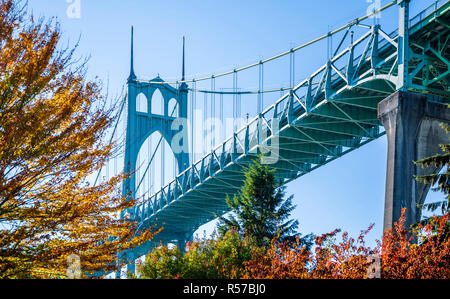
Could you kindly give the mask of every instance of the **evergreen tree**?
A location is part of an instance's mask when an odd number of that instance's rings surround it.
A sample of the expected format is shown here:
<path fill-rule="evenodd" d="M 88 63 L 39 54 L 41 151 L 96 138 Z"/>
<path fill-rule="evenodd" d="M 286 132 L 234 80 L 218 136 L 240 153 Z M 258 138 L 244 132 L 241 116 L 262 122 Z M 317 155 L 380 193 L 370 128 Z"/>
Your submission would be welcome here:
<path fill-rule="evenodd" d="M 277 182 L 273 169 L 270 169 L 268 165 L 261 163 L 261 159 L 258 158 L 255 163 L 249 166 L 245 173 L 245 182 L 240 192 L 232 198 L 227 195 L 226 202 L 232 211 L 228 218 L 221 216 L 217 227 L 220 234 L 223 234 L 228 231 L 235 230 L 242 236 L 246 235 L 255 239 L 257 245 L 262 246 L 268 245 L 272 239 L 277 237 L 281 241 L 292 239 L 297 236 L 298 220 L 289 219 L 291 212 L 296 208 L 292 203 L 293 195 L 284 200 L 286 187 Z M 305 246 L 310 243 L 311 236 L 307 236 L 302 239 Z"/>
<path fill-rule="evenodd" d="M 425 184 L 430 184 L 431 186 L 435 186 L 432 190 L 441 192 L 445 195 L 445 199 L 441 201 L 433 202 L 422 205 L 418 207 L 433 213 L 440 208 L 442 215 L 448 215 L 450 203 L 450 198 L 449 194 L 450 190 L 449 184 L 450 176 L 450 144 L 442 144 L 440 146 L 443 152 L 413 163 L 424 168 L 433 166 L 438 169 L 442 170 L 438 173 L 434 173 L 416 177 L 416 180 L 423 182 Z M 444 233 L 440 234 L 441 238 L 439 241 L 442 242 L 449 239 L 450 233 L 450 223 L 446 222 Z M 450 132 L 450 125 L 446 123 L 440 124 L 447 134 Z M 429 217 L 424 217 L 420 224 L 424 225 L 431 224 Z M 433 230 L 436 234 L 440 228 L 433 224 Z M 443 216 L 437 216 L 438 220 Z"/>
<path fill-rule="evenodd" d="M 417 180 L 422 182 L 425 184 L 430 184 L 435 187 L 432 189 L 435 191 L 440 191 L 445 194 L 445 199 L 441 201 L 435 202 L 430 203 L 422 205 L 422 208 L 430 211 L 434 211 L 440 208 L 443 214 L 448 213 L 449 206 L 450 200 L 449 193 L 450 189 L 449 185 L 450 175 L 449 162 L 450 164 L 450 144 L 442 144 L 440 146 L 443 152 L 441 154 L 437 154 L 431 157 L 428 157 L 419 161 L 415 162 L 416 165 L 420 165 L 422 167 L 429 167 L 433 166 L 438 169 L 444 168 L 438 174 L 434 173 L 427 175 L 416 177 Z M 441 125 L 448 135 L 450 131 L 450 124 L 441 124 Z"/>

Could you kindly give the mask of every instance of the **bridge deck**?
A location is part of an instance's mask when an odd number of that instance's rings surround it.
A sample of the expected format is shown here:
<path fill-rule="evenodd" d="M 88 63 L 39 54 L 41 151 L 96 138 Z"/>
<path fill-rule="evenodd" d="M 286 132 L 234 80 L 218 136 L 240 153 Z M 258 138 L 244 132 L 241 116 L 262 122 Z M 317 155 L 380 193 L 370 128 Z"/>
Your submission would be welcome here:
<path fill-rule="evenodd" d="M 378 27 L 372 27 L 369 31 L 285 95 L 214 150 L 180 174 L 171 183 L 136 207 L 134 215 L 139 222 L 139 229 L 146 229 L 151 226 L 161 225 L 165 228 L 157 238 L 163 240 L 181 232 L 193 232 L 200 226 L 214 219 L 213 213 L 222 214 L 228 211 L 224 198 L 238 193 L 243 183 L 245 169 L 257 156 L 258 152 L 268 150 L 267 157 L 276 171 L 276 176 L 285 183 L 295 179 L 385 134 L 377 117 L 377 107 L 379 102 L 396 91 L 397 63 L 397 31 L 388 35 Z M 411 90 L 434 94 L 436 101 L 447 101 L 449 96 L 448 81 L 449 66 L 444 63 L 449 60 L 448 42 L 450 18 L 450 3 L 428 8 L 411 20 L 410 29 L 410 42 L 412 50 L 417 53 L 428 51 L 432 40 L 445 41 L 445 49 L 435 54 L 433 68 L 423 68 L 419 53 L 409 64 L 412 75 Z M 358 57 L 353 57 L 356 47 L 363 47 Z M 439 74 L 430 77 L 429 72 L 433 70 Z M 346 65 L 339 68 L 335 65 Z"/>

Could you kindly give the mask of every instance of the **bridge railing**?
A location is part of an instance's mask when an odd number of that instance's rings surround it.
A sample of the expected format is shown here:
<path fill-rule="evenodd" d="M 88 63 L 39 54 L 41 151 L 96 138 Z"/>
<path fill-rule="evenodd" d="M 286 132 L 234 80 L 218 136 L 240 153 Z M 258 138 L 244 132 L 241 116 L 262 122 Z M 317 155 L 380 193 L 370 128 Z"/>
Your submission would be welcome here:
<path fill-rule="evenodd" d="M 410 28 L 419 23 L 429 16 L 431 14 L 434 12 L 438 11 L 439 8 L 444 5 L 447 0 L 437 0 L 432 4 L 430 5 L 415 16 L 409 20 L 409 26 Z"/>

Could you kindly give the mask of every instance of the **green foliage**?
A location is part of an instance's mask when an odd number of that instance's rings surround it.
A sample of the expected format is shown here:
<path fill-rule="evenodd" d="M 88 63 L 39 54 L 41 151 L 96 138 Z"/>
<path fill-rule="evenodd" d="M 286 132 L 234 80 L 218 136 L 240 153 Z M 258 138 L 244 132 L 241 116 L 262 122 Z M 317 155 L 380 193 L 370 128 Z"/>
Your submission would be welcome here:
<path fill-rule="evenodd" d="M 449 184 L 450 178 L 450 144 L 441 144 L 440 146 L 443 152 L 442 154 L 438 154 L 413 163 L 422 167 L 422 168 L 434 166 L 437 169 L 442 169 L 438 174 L 434 173 L 427 175 L 416 177 L 417 180 L 425 184 L 429 184 L 434 186 L 433 190 L 442 192 L 445 196 L 445 200 L 419 205 L 419 207 L 426 211 L 433 212 L 439 209 L 441 210 L 442 215 L 448 214 L 450 203 L 450 194 L 449 196 L 450 188 Z M 450 223 L 447 221 L 444 229 L 443 240 L 447 240 L 450 236 Z M 442 122 L 441 127 L 445 130 L 447 134 L 450 132 L 450 125 Z M 430 218 L 426 217 L 421 221 L 422 225 L 430 224 Z M 432 231 L 436 233 L 437 227 L 433 227 Z M 437 217 L 442 219 L 442 216 Z"/>
<path fill-rule="evenodd" d="M 249 261 L 252 255 L 252 250 L 256 249 L 255 242 L 247 238 L 242 238 L 236 231 L 229 231 L 215 239 L 207 240 L 203 240 L 191 243 L 188 251 L 185 256 L 186 262 L 186 268 L 183 274 L 183 278 L 204 278 L 208 279 L 215 278 L 241 278 L 244 272 L 244 262 Z"/>
<path fill-rule="evenodd" d="M 295 207 L 292 203 L 293 196 L 285 197 L 285 188 L 276 179 L 274 171 L 258 159 L 246 170 L 244 184 L 238 196 L 225 198 L 233 213 L 228 218 L 219 216 L 218 234 L 209 239 L 196 240 L 187 244 L 187 251 L 183 256 L 177 248 L 170 249 L 166 246 L 157 248 L 150 252 L 141 270 L 142 278 L 220 279 L 238 279 L 248 276 L 246 265 L 255 256 L 264 256 L 271 243 L 287 241 L 300 249 L 308 250 L 313 238 L 309 235 L 300 239 L 296 232 L 299 222 L 288 218 Z"/>
<path fill-rule="evenodd" d="M 282 241 L 292 239 L 296 233 L 297 228 L 299 224 L 297 220 L 288 220 L 295 207 L 292 203 L 293 195 L 284 200 L 285 194 L 285 187 L 276 181 L 274 170 L 269 168 L 267 164 L 261 163 L 261 159 L 258 158 L 255 163 L 249 166 L 245 173 L 245 180 L 244 185 L 238 195 L 231 198 L 227 196 L 226 201 L 232 212 L 228 217 L 220 216 L 218 226 L 219 233 L 223 234 L 228 231 L 233 230 L 237 231 L 241 236 L 247 235 L 255 239 L 258 246 L 268 246 L 271 240 L 276 238 Z M 309 241 L 312 238 L 308 236 Z"/>
<path fill-rule="evenodd" d="M 242 238 L 236 231 L 230 231 L 216 238 L 197 240 L 187 244 L 187 251 L 183 256 L 180 252 L 178 248 L 169 249 L 166 245 L 156 248 L 146 256 L 146 261 L 140 270 L 143 279 L 163 279 L 172 278 L 195 279 L 237 279 L 243 277 L 245 273 L 245 263 L 251 259 L 252 253 L 264 250 L 255 246 L 255 242 L 247 238 Z"/>
<path fill-rule="evenodd" d="M 176 278 L 181 272 L 184 267 L 184 261 L 180 251 L 178 247 L 170 248 L 166 245 L 166 246 L 161 245 L 153 250 L 146 256 L 146 260 L 144 264 L 140 266 L 140 272 L 143 278 L 156 279 L 169 279 Z"/>

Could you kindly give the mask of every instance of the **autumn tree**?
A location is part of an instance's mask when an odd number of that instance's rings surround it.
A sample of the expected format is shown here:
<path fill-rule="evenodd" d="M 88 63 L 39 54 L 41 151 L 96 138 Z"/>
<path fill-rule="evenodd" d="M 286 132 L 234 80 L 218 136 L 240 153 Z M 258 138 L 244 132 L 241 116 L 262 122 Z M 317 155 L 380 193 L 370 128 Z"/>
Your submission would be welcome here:
<path fill-rule="evenodd" d="M 280 240 L 292 239 L 297 234 L 298 220 L 289 219 L 291 213 L 295 208 L 292 202 L 293 195 L 285 199 L 285 186 L 282 186 L 276 179 L 273 169 L 270 169 L 268 165 L 262 163 L 259 157 L 254 163 L 249 166 L 245 173 L 245 180 L 242 188 L 238 195 L 231 198 L 227 196 L 226 200 L 227 204 L 231 210 L 231 214 L 227 217 L 223 216 L 219 216 L 218 229 L 222 234 L 230 230 L 234 230 L 238 232 L 243 236 L 247 235 L 255 239 L 259 246 L 268 245 L 273 238 Z M 303 239 L 303 243 L 307 243 L 311 236 L 308 236 Z"/>
<path fill-rule="evenodd" d="M 418 238 L 421 241 L 417 244 L 411 242 L 409 230 L 405 226 L 405 209 L 403 209 L 401 217 L 394 227 L 384 234 L 382 242 L 378 242 L 375 247 L 366 246 L 365 239 L 372 226 L 365 230 L 355 239 L 344 232 L 339 237 L 340 229 L 315 238 L 315 246 L 314 253 L 303 247 L 296 246 L 291 243 L 281 243 L 273 242 L 266 253 L 253 252 L 252 257 L 245 265 L 245 273 L 244 278 L 257 279 L 361 279 L 371 278 L 392 279 L 450 279 L 450 239 L 444 237 L 450 216 L 446 214 L 441 217 L 431 217 L 426 225 L 419 224 L 421 228 Z M 373 276 L 374 272 L 379 274 Z"/>
<path fill-rule="evenodd" d="M 153 234 L 149 231 L 134 237 L 134 222 L 120 220 L 116 215 L 122 210 L 134 206 L 134 201 L 122 197 L 117 187 L 123 176 L 117 176 L 95 186 L 89 182 L 89 177 L 100 169 L 114 151 L 114 144 L 103 143 L 105 133 L 114 121 L 114 108 L 107 108 L 106 100 L 101 92 L 99 80 L 89 81 L 86 76 L 86 63 L 74 57 L 75 47 L 60 48 L 61 33 L 59 25 L 52 19 L 35 19 L 26 12 L 26 4 L 15 0 L 0 0 L 0 256 L 0 278 L 48 278 L 65 277 L 69 256 L 76 255 L 80 258 L 82 274 L 113 270 L 116 266 L 118 252 L 131 248 L 151 238 Z"/>

